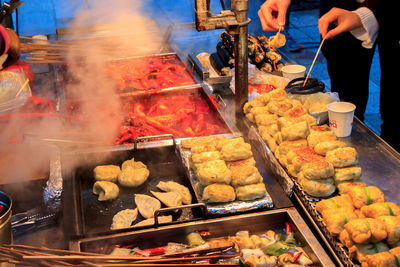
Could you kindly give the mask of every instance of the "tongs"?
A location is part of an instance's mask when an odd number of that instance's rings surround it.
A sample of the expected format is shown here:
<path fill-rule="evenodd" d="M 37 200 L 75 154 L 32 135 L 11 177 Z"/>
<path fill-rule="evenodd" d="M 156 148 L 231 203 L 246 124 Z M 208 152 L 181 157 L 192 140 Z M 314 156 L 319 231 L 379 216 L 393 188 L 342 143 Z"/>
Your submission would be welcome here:
<path fill-rule="evenodd" d="M 56 216 L 56 212 L 50 212 L 46 213 L 37 208 L 29 210 L 25 212 L 15 214 L 11 218 L 11 224 L 14 237 L 15 236 L 26 232 L 33 229 L 49 225 L 55 222 Z"/>
<path fill-rule="evenodd" d="M 303 85 L 306 78 L 305 77 L 302 77 L 291 80 L 286 87 L 285 90 L 287 93 L 296 94 L 311 94 L 319 92 L 324 92 L 325 86 L 325 84 L 315 78 L 308 78 L 305 85 Z"/>

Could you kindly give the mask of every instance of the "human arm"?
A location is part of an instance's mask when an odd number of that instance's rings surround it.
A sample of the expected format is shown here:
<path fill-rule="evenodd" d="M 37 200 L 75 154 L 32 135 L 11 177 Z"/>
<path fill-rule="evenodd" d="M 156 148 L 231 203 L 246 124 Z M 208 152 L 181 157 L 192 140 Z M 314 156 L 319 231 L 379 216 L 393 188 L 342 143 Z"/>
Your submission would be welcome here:
<path fill-rule="evenodd" d="M 290 4 L 290 0 L 266 0 L 260 8 L 258 12 L 259 17 L 264 31 L 274 31 L 279 30 L 279 28 L 283 29 L 286 22 L 286 14 Z"/>

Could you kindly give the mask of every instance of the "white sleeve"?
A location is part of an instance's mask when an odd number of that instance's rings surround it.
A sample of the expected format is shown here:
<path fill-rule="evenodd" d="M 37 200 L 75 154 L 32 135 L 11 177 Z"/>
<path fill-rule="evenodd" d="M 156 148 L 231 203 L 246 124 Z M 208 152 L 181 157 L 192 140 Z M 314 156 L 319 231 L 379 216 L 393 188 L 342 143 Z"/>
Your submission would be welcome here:
<path fill-rule="evenodd" d="M 350 31 L 353 36 L 362 41 L 362 46 L 366 48 L 372 48 L 377 38 L 378 33 L 379 29 L 379 25 L 377 20 L 373 13 L 369 8 L 365 7 L 361 7 L 354 11 L 352 11 L 359 15 L 360 18 L 362 23 L 362 26 L 351 31 Z"/>

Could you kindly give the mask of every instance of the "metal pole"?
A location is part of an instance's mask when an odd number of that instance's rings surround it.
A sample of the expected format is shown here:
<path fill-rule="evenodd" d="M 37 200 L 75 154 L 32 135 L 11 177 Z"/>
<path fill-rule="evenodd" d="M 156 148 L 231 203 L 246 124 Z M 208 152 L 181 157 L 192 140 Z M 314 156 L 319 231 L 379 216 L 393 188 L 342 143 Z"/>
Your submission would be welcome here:
<path fill-rule="evenodd" d="M 246 24 L 243 26 L 239 26 L 239 29 L 235 32 L 234 36 L 234 40 L 235 48 L 234 46 L 235 56 L 235 110 L 237 115 L 242 115 L 243 114 L 242 110 L 243 106 L 248 100 L 248 28 L 246 23 L 248 19 L 249 0 L 232 0 L 231 4 L 232 8 L 235 13 L 239 25 Z"/>

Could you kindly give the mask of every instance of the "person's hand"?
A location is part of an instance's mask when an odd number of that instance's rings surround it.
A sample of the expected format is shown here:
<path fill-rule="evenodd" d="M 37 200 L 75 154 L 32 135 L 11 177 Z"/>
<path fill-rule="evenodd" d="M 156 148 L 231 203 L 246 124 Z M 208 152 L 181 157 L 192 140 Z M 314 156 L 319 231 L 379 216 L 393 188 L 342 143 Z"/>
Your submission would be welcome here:
<path fill-rule="evenodd" d="M 319 31 L 322 37 L 327 39 L 332 38 L 337 35 L 341 33 L 350 31 L 362 26 L 361 20 L 358 14 L 354 12 L 338 8 L 332 8 L 329 12 L 322 16 L 318 21 Z M 337 26 L 331 30 L 329 30 L 329 26 L 331 23 Z"/>
<path fill-rule="evenodd" d="M 275 31 L 279 30 L 279 28 L 283 29 L 286 22 L 286 14 L 290 4 L 290 0 L 268 0 L 259 8 L 258 15 L 260 19 L 262 27 L 264 31 Z"/>
<path fill-rule="evenodd" d="M 3 65 L 4 68 L 8 67 L 16 63 L 19 59 L 21 54 L 20 45 L 20 41 L 18 36 L 14 30 L 7 28 L 5 29 L 8 35 L 9 39 L 9 47 L 7 52 L 8 56 Z"/>

